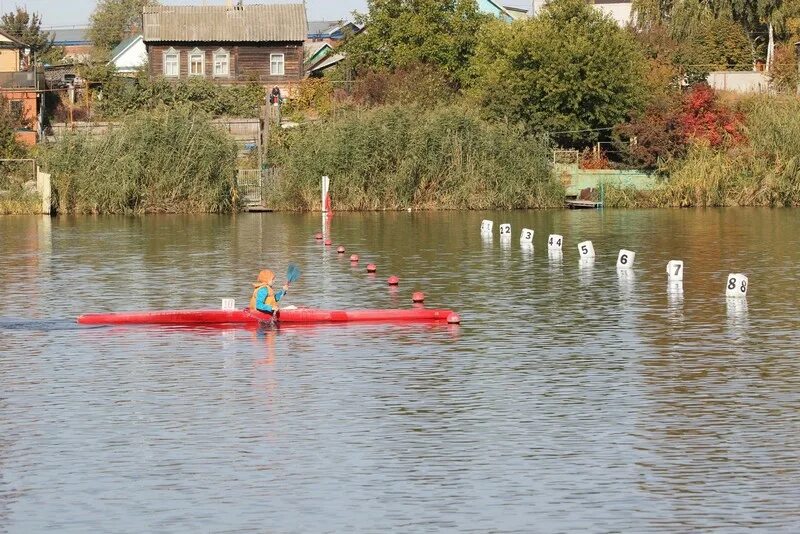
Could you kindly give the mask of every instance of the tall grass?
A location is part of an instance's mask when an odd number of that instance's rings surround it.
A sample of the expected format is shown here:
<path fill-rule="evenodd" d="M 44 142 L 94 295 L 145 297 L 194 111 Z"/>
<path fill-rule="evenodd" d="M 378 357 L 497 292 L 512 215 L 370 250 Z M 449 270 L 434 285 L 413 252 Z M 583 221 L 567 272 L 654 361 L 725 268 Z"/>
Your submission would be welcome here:
<path fill-rule="evenodd" d="M 278 146 L 271 147 L 272 157 L 282 168 L 282 178 L 269 196 L 269 204 L 279 209 L 300 210 L 320 209 L 319 180 L 324 174 L 332 177 L 332 194 L 337 210 L 401 209 L 409 207 L 432 209 L 538 208 L 560 206 L 563 202 L 563 187 L 552 177 L 548 160 L 548 147 L 507 125 L 486 123 L 468 109 L 451 106 L 424 111 L 416 107 L 391 106 L 343 115 L 288 133 Z"/>
<path fill-rule="evenodd" d="M 213 125 L 207 115 L 184 108 L 172 108 L 134 114 L 124 120 L 122 126 L 101 137 L 79 133 L 67 135 L 64 139 L 45 148 L 41 154 L 41 163 L 45 170 L 53 175 L 54 198 L 59 212 L 88 213 L 224 212 L 236 208 L 234 182 L 237 151 L 235 143 L 227 133 Z"/>
<path fill-rule="evenodd" d="M 610 207 L 669 207 L 760 206 L 787 207 L 800 206 L 800 99 L 793 97 L 760 96 L 747 99 L 739 103 L 745 118 L 747 143 L 727 150 L 719 150 L 703 145 L 694 145 L 685 158 L 673 164 L 667 180 L 652 192 L 641 192 L 611 187 L 606 190 L 606 205 Z"/>

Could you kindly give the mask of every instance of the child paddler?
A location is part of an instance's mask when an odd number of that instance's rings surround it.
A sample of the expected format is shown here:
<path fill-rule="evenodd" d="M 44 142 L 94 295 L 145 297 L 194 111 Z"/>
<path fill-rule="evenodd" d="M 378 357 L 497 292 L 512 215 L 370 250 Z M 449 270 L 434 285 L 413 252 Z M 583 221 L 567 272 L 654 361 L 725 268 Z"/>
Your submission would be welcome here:
<path fill-rule="evenodd" d="M 255 310 L 272 315 L 279 307 L 278 303 L 285 295 L 288 290 L 288 284 L 285 284 L 282 289 L 276 292 L 272 286 L 275 278 L 274 272 L 268 270 L 262 270 L 258 276 L 257 282 L 253 284 L 254 290 L 250 303 L 250 309 Z"/>

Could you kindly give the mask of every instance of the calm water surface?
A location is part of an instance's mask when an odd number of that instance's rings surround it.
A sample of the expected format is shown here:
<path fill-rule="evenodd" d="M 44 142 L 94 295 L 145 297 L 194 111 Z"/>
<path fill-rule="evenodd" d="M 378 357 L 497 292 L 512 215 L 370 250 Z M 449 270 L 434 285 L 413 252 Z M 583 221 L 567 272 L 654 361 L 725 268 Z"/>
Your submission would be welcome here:
<path fill-rule="evenodd" d="M 800 216 L 791 210 L 728 209 L 576 212 L 338 214 L 331 225 L 333 241 L 362 256 L 361 268 L 312 240 L 321 223 L 318 215 L 158 216 L 143 218 L 0 217 L 0 532 L 210 532 L 233 531 L 308 532 L 458 531 L 465 532 L 593 532 L 800 531 L 800 330 L 797 311 L 800 282 Z M 301 264 L 303 276 L 285 303 L 319 307 L 408 307 L 412 290 L 425 290 L 429 306 L 454 307 L 465 321 L 460 327 L 417 325 L 316 326 L 261 331 L 175 328 L 77 328 L 73 319 L 83 312 L 218 307 L 223 296 L 245 306 L 254 275 L 265 266 L 284 273 L 290 260 Z M 730 303 L 723 297 L 726 274 L 741 271 L 751 276 L 748 300 Z M 511 242 L 482 239 L 477 228 L 484 217 L 515 226 Z M 668 288 L 664 267 L 671 258 L 687 262 L 682 292 Z M 638 252 L 632 277 L 615 272 L 616 251 L 624 247 Z M 593 266 L 579 266 L 576 242 L 591 238 L 599 254 Z M 549 258 L 545 241 L 549 233 L 566 236 L 563 258 Z M 534 249 L 521 248 L 517 236 L 523 226 L 536 229 Z M 401 277 L 400 289 L 392 292 L 384 283 L 390 273 Z M 362 271 L 367 260 L 377 262 L 380 274 L 371 278 Z"/>

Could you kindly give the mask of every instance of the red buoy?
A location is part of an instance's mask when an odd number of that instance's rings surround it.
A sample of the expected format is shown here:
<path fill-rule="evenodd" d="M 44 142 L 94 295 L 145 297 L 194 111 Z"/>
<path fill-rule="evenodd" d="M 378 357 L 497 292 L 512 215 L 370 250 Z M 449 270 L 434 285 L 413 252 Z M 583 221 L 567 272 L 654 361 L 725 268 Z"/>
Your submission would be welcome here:
<path fill-rule="evenodd" d="M 460 324 L 461 320 L 459 315 L 455 313 L 452 313 L 447 316 L 447 320 L 448 324 Z"/>
<path fill-rule="evenodd" d="M 345 247 L 343 246 L 339 246 L 337 249 L 337 253 L 340 254 L 344 254 L 345 252 Z"/>
<path fill-rule="evenodd" d="M 367 272 L 370 273 L 375 273 L 377 270 L 377 266 L 374 264 L 371 263 L 367 265 Z"/>
<path fill-rule="evenodd" d="M 359 261 L 359 256 L 355 254 L 352 254 L 350 257 L 350 261 L 356 263 Z"/>
<path fill-rule="evenodd" d="M 326 246 L 330 246 L 332 245 L 332 241 L 330 239 L 326 239 L 328 240 L 325 240 L 324 245 Z"/>
<path fill-rule="evenodd" d="M 420 303 L 424 302 L 425 298 L 425 296 L 423 292 L 414 292 L 412 295 L 412 302 L 416 303 Z"/>
<path fill-rule="evenodd" d="M 318 240 L 322 240 L 323 238 L 323 234 L 321 233 L 316 233 L 315 235 L 315 239 Z"/>
<path fill-rule="evenodd" d="M 389 286 L 395 286 L 399 285 L 399 279 L 396 275 L 392 275 L 388 278 L 387 282 Z"/>

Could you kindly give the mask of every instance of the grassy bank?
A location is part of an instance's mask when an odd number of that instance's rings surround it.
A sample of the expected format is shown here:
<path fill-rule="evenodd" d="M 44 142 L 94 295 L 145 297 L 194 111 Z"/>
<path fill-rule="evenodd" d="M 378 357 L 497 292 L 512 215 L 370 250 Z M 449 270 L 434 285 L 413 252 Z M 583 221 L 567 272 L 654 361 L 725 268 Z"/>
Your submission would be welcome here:
<path fill-rule="evenodd" d="M 800 120 L 800 99 L 793 97 L 761 97 L 746 98 L 737 104 L 744 117 L 746 142 L 733 147 L 722 149 L 700 144 L 692 146 L 685 158 L 672 163 L 667 177 L 661 186 L 649 193 L 610 187 L 606 191 L 606 206 L 611 207 L 704 207 L 727 206 L 761 206 L 784 207 L 800 206 Z"/>
<path fill-rule="evenodd" d="M 464 107 L 447 107 L 424 111 L 413 107 L 391 106 L 365 111 L 348 113 L 287 132 L 271 146 L 271 159 L 281 167 L 282 177 L 268 196 L 269 205 L 278 209 L 293 210 L 312 210 L 320 208 L 319 181 L 322 175 L 332 175 L 332 195 L 338 210 L 362 210 L 415 208 L 434 209 L 540 208 L 562 206 L 564 190 L 551 174 L 548 162 L 549 149 L 545 144 L 527 137 L 519 130 L 503 124 L 491 124 Z"/>
<path fill-rule="evenodd" d="M 40 153 L 40 166 L 52 175 L 54 201 L 59 213 L 114 213 L 226 212 L 236 208 L 233 180 L 235 175 L 237 147 L 228 134 L 214 126 L 207 115 L 183 107 L 134 114 L 124 120 L 122 126 L 103 136 L 94 136 L 78 133 L 68 135 L 63 140 L 45 147 Z"/>
<path fill-rule="evenodd" d="M 41 200 L 38 195 L 23 192 L 23 191 L 10 191 L 0 194 L 0 215 L 36 214 L 41 213 Z"/>

